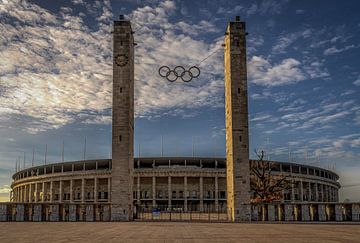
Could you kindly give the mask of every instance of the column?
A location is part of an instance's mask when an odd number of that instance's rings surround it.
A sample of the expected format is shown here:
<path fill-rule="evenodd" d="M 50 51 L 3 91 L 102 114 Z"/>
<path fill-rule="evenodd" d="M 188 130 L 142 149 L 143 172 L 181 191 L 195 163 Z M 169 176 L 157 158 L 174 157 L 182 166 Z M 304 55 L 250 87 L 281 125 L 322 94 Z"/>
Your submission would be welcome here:
<path fill-rule="evenodd" d="M 44 181 L 42 184 L 42 194 L 43 192 L 42 202 L 45 202 L 46 198 L 45 183 Z"/>
<path fill-rule="evenodd" d="M 171 211 L 171 204 L 172 206 L 171 201 L 172 196 L 171 187 L 171 176 L 168 176 L 168 206 L 170 209 Z"/>
<path fill-rule="evenodd" d="M 23 187 L 23 200 L 24 204 L 26 201 L 26 197 L 27 193 L 26 194 L 27 188 L 27 187 L 25 184 Z"/>
<path fill-rule="evenodd" d="M 64 195 L 63 190 L 63 182 L 61 179 L 59 182 L 59 202 L 62 203 L 63 197 L 63 193 Z"/>
<path fill-rule="evenodd" d="M 320 185 L 321 191 L 321 202 L 322 202 L 326 201 L 324 199 L 324 185 L 322 184 Z"/>
<path fill-rule="evenodd" d="M 219 201 L 218 198 L 218 178 L 216 175 L 215 180 L 215 211 L 218 212 Z"/>
<path fill-rule="evenodd" d="M 328 202 L 327 197 L 327 187 L 324 183 L 323 186 L 323 200 L 326 202 Z"/>
<path fill-rule="evenodd" d="M 315 193 L 315 201 L 318 202 L 319 201 L 318 188 L 318 183 L 315 183 L 315 188 L 316 192 Z"/>
<path fill-rule="evenodd" d="M 294 190 L 295 185 L 295 181 L 293 180 L 292 184 L 291 193 L 292 194 L 291 197 L 292 197 L 291 202 L 295 202 L 295 188 Z"/>
<path fill-rule="evenodd" d="M 94 179 L 94 202 L 96 203 L 97 202 L 98 192 L 98 179 L 96 176 Z"/>
<path fill-rule="evenodd" d="M 204 209 L 203 204 L 203 178 L 204 177 L 200 176 L 200 210 L 202 213 Z"/>
<path fill-rule="evenodd" d="M 27 185 L 23 186 L 23 194 L 24 200 L 23 199 L 24 204 L 26 202 L 26 198 L 27 192 L 26 194 L 27 188 L 26 190 L 27 186 L 25 186 Z"/>
<path fill-rule="evenodd" d="M 33 197 L 32 192 L 32 184 L 29 184 L 29 200 L 28 200 L 30 204 L 32 201 L 32 195 Z"/>
<path fill-rule="evenodd" d="M 38 202 L 39 201 L 38 194 L 38 183 L 35 183 L 35 202 Z"/>
<path fill-rule="evenodd" d="M 188 206 L 187 203 L 188 187 L 187 189 L 187 176 L 185 176 L 184 179 L 184 210 L 185 212 L 188 211 L 187 206 Z"/>
<path fill-rule="evenodd" d="M 27 202 L 28 192 L 28 186 L 26 185 L 24 185 L 24 202 Z"/>
<path fill-rule="evenodd" d="M 53 203 L 53 184 L 54 184 L 52 180 L 50 183 L 50 202 Z"/>
<path fill-rule="evenodd" d="M 26 202 L 26 186 L 22 186 L 22 201 L 23 203 Z"/>
<path fill-rule="evenodd" d="M 141 196 L 140 183 L 140 176 L 138 176 L 137 179 L 137 204 L 140 205 L 141 204 L 140 200 Z"/>
<path fill-rule="evenodd" d="M 309 190 L 308 188 L 309 193 L 309 197 L 308 201 L 311 202 L 309 201 L 313 201 L 312 198 L 311 182 L 308 182 L 308 186 Z"/>
<path fill-rule="evenodd" d="M 19 202 L 22 202 L 22 186 L 19 186 Z"/>
<path fill-rule="evenodd" d="M 70 182 L 70 186 L 69 190 L 70 194 L 70 203 L 73 203 L 73 179 L 71 179 Z"/>
<path fill-rule="evenodd" d="M 112 197 L 111 192 L 111 177 L 109 177 L 108 180 L 108 202 L 111 202 Z"/>
<path fill-rule="evenodd" d="M 304 182 L 300 181 L 300 198 L 301 196 L 300 201 L 303 201 L 303 183 Z"/>
<path fill-rule="evenodd" d="M 30 188 L 31 184 L 28 184 L 26 187 L 26 202 L 30 202 Z"/>
<path fill-rule="evenodd" d="M 85 201 L 85 180 L 86 179 L 82 178 L 81 191 L 81 203 L 84 203 Z"/>
<path fill-rule="evenodd" d="M 156 206 L 156 178 L 154 175 L 152 178 L 152 207 L 155 208 Z"/>

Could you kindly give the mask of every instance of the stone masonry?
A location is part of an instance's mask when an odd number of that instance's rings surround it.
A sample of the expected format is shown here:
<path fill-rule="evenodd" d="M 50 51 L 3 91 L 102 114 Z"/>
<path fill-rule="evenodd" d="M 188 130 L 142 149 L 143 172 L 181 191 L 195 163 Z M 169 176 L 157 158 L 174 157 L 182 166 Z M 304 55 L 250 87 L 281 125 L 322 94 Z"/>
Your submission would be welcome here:
<path fill-rule="evenodd" d="M 111 221 L 125 221 L 132 220 L 133 212 L 133 161 L 134 117 L 134 45 L 133 34 L 130 22 L 125 20 L 122 15 L 119 21 L 114 21 L 113 42 L 113 92 L 112 137 L 112 164 L 111 177 L 112 181 L 111 186 Z"/>
<path fill-rule="evenodd" d="M 236 16 L 236 22 L 229 22 L 225 37 L 224 65 L 225 73 L 225 91 L 226 123 L 226 141 L 227 175 L 227 203 L 230 216 L 233 221 L 247 221 L 251 220 L 250 194 L 250 175 L 249 156 L 248 115 L 247 84 L 246 53 L 246 41 L 245 22 L 240 22 L 240 18 Z"/>

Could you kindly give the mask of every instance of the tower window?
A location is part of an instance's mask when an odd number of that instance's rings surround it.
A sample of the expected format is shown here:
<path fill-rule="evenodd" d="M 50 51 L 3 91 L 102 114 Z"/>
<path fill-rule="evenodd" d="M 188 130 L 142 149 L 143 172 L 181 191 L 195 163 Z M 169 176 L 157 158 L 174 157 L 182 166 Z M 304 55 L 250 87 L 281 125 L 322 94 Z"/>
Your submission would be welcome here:
<path fill-rule="evenodd" d="M 120 41 L 120 46 L 123 46 L 123 41 Z"/>
<path fill-rule="evenodd" d="M 122 141 L 122 137 L 123 136 L 119 135 L 119 141 Z"/>
<path fill-rule="evenodd" d="M 242 136 L 239 136 L 239 141 L 242 142 Z"/>
<path fill-rule="evenodd" d="M 240 88 L 238 88 L 238 94 L 240 94 Z"/>
<path fill-rule="evenodd" d="M 122 87 L 120 87 L 120 89 L 119 90 L 121 94 L 122 92 Z"/>

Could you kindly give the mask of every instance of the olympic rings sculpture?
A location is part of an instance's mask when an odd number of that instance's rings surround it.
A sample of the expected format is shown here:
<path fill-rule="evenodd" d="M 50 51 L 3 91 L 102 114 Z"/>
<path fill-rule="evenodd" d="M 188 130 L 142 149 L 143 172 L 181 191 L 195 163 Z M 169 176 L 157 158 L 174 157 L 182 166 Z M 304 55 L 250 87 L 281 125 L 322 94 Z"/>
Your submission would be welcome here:
<path fill-rule="evenodd" d="M 164 78 L 165 78 L 170 82 L 175 82 L 179 77 L 184 82 L 189 82 L 194 78 L 195 78 L 199 77 L 200 73 L 200 69 L 198 67 L 194 66 L 190 67 L 187 71 L 183 66 L 177 66 L 172 70 L 167 66 L 161 66 L 159 69 L 159 75 Z"/>

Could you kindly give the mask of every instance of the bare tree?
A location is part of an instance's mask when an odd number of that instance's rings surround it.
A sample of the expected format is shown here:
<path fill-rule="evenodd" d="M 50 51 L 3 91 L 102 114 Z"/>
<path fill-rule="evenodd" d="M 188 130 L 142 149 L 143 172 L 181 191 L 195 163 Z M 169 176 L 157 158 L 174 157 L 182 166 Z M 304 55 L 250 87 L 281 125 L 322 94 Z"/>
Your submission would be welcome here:
<path fill-rule="evenodd" d="M 288 179 L 288 176 L 284 175 L 280 173 L 274 174 L 274 169 L 276 165 L 272 162 L 264 160 L 264 150 L 259 153 L 255 150 L 258 159 L 255 163 L 251 163 L 251 174 L 250 187 L 253 193 L 255 194 L 253 199 L 250 201 L 254 204 L 264 203 L 271 202 L 275 200 L 280 200 L 282 197 L 282 191 L 287 190 L 291 188 L 292 184 Z"/>

